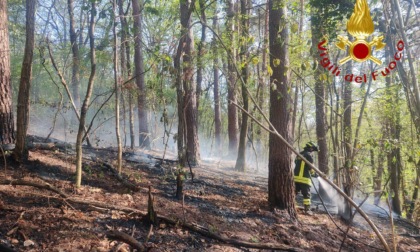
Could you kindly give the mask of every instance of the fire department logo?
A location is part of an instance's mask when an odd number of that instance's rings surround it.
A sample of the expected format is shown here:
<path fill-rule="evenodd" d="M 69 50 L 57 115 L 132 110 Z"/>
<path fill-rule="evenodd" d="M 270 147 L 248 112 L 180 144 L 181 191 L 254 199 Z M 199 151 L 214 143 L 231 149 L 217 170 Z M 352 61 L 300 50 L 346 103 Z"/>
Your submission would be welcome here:
<path fill-rule="evenodd" d="M 354 11 L 347 23 L 347 30 L 354 38 L 352 42 L 347 36 L 338 36 L 338 41 L 336 45 L 340 50 L 347 51 L 347 46 L 349 55 L 339 60 L 337 65 L 330 59 L 328 49 L 327 47 L 328 43 L 325 37 L 318 45 L 320 60 L 319 62 L 322 67 L 336 77 L 343 76 L 343 79 L 348 82 L 363 83 L 367 83 L 369 79 L 376 80 L 379 76 L 386 77 L 397 68 L 397 64 L 402 60 L 403 56 L 404 44 L 403 40 L 399 40 L 396 44 L 396 50 L 393 58 L 383 69 L 375 70 L 369 73 L 364 73 L 362 72 L 357 75 L 350 73 L 344 75 L 340 75 L 342 69 L 338 66 L 342 65 L 351 60 L 361 63 L 369 60 L 378 65 L 382 65 L 382 61 L 372 55 L 372 52 L 382 50 L 386 44 L 382 42 L 385 36 L 376 36 L 370 41 L 365 40 L 374 32 L 374 25 L 371 17 L 369 8 L 366 0 L 356 0 Z M 322 80 L 326 80 L 328 79 L 325 75 Z"/>
<path fill-rule="evenodd" d="M 349 46 L 349 55 L 339 61 L 340 65 L 344 64 L 350 60 L 353 60 L 357 62 L 362 62 L 370 60 L 378 65 L 382 65 L 382 61 L 372 55 L 372 52 L 374 49 L 378 51 L 384 48 L 386 44 L 382 42 L 384 36 L 375 37 L 369 42 L 364 40 L 374 32 L 374 25 L 370 13 L 369 7 L 366 0 L 356 0 L 354 11 L 347 23 L 347 32 L 357 39 L 351 42 L 347 36 L 338 36 L 339 42 L 335 45 L 340 49 L 346 51 L 346 47 Z"/>

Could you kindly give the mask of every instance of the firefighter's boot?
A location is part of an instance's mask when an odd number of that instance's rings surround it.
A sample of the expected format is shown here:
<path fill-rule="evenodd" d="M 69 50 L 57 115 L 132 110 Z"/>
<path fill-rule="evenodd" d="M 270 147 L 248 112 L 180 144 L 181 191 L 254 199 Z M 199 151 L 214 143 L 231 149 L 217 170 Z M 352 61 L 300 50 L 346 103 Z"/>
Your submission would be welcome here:
<path fill-rule="evenodd" d="M 312 211 L 310 209 L 310 205 L 304 205 L 304 211 L 306 215 L 313 215 Z"/>

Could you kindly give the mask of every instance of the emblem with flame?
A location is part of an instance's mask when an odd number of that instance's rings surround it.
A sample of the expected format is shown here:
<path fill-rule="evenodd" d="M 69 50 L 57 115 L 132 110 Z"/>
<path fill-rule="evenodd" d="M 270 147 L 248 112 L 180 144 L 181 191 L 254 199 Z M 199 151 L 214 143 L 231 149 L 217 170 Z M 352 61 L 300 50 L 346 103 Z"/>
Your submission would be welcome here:
<path fill-rule="evenodd" d="M 346 46 L 350 46 L 349 53 L 350 55 L 340 60 L 339 63 L 340 65 L 344 64 L 351 59 L 357 62 L 363 62 L 367 60 L 371 60 L 378 65 L 382 65 L 382 61 L 372 55 L 373 47 L 377 50 L 383 49 L 386 44 L 382 42 L 384 36 L 374 37 L 371 42 L 367 42 L 365 39 L 374 32 L 374 25 L 371 17 L 369 7 L 366 0 L 356 0 L 354 11 L 351 16 L 347 24 L 347 31 L 357 39 L 354 41 L 349 41 L 348 36 L 338 36 L 339 42 L 335 45 L 342 50 L 346 50 Z"/>

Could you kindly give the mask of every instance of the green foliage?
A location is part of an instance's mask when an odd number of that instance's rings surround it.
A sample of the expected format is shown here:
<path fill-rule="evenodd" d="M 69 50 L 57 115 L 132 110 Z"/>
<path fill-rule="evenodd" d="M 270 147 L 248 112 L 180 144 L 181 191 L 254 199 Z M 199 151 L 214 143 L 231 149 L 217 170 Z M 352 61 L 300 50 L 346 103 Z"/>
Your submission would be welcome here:
<path fill-rule="evenodd" d="M 310 0 L 310 5 L 312 9 L 311 13 L 312 13 L 311 17 L 312 21 L 318 29 L 317 30 L 325 32 L 324 35 L 328 34 L 331 37 L 336 37 L 336 33 L 343 21 L 350 17 L 354 7 L 354 1 L 344 0 Z"/>

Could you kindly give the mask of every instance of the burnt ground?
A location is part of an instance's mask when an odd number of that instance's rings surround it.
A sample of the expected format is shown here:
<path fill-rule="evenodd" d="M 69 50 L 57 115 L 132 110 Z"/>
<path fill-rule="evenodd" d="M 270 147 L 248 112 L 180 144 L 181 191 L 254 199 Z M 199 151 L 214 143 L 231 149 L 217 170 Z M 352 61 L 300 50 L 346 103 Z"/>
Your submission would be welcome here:
<path fill-rule="evenodd" d="M 47 182 L 72 197 L 88 201 L 98 201 L 113 206 L 123 206 L 143 211 L 147 211 L 148 185 L 152 187 L 156 212 L 179 222 L 196 223 L 206 228 L 209 232 L 223 237 L 255 244 L 281 244 L 302 251 L 339 251 L 341 246 L 343 251 L 383 251 L 381 244 L 372 231 L 364 225 L 355 225 L 350 228 L 349 235 L 342 245 L 344 235 L 336 226 L 334 222 L 344 231 L 348 228 L 337 216 L 333 216 L 334 223 L 325 212 L 315 211 L 313 216 L 304 215 L 299 208 L 299 222 L 292 222 L 284 212 L 271 209 L 267 203 L 267 179 L 260 176 L 245 174 L 234 171 L 233 164 L 225 161 L 203 161 L 199 167 L 193 168 L 195 174 L 194 183 L 188 176 L 184 186 L 184 202 L 175 199 L 176 182 L 174 174 L 176 163 L 168 162 L 161 163 L 156 158 L 161 157 L 163 153 L 155 151 L 124 153 L 123 178 L 140 187 L 140 191 L 134 192 L 118 180 L 114 173 L 105 166 L 103 162 L 112 163 L 115 158 L 115 151 L 111 149 L 85 149 L 85 156 L 83 168 L 83 186 L 79 189 L 74 188 L 73 183 L 75 175 L 74 152 L 70 149 L 66 150 L 52 149 L 48 150 L 32 149 L 30 153 L 30 162 L 20 165 L 9 162 L 6 171 L 1 159 L 0 180 L 11 179 L 20 179 L 40 183 Z M 111 230 L 117 230 L 132 236 L 150 251 L 259 251 L 258 249 L 236 246 L 214 239 L 178 225 L 173 225 L 162 220 L 151 228 L 144 223 L 139 213 L 130 213 L 82 204 L 72 203 L 62 199 L 54 192 L 27 186 L 0 185 L 0 244 L 5 244 L 17 251 L 130 251 L 131 247 L 126 244 L 107 238 L 106 233 Z M 397 222 L 395 230 L 398 251 L 420 251 L 418 230 L 405 222 Z M 388 219 L 371 216 L 391 247 L 393 243 L 391 228 Z"/>

